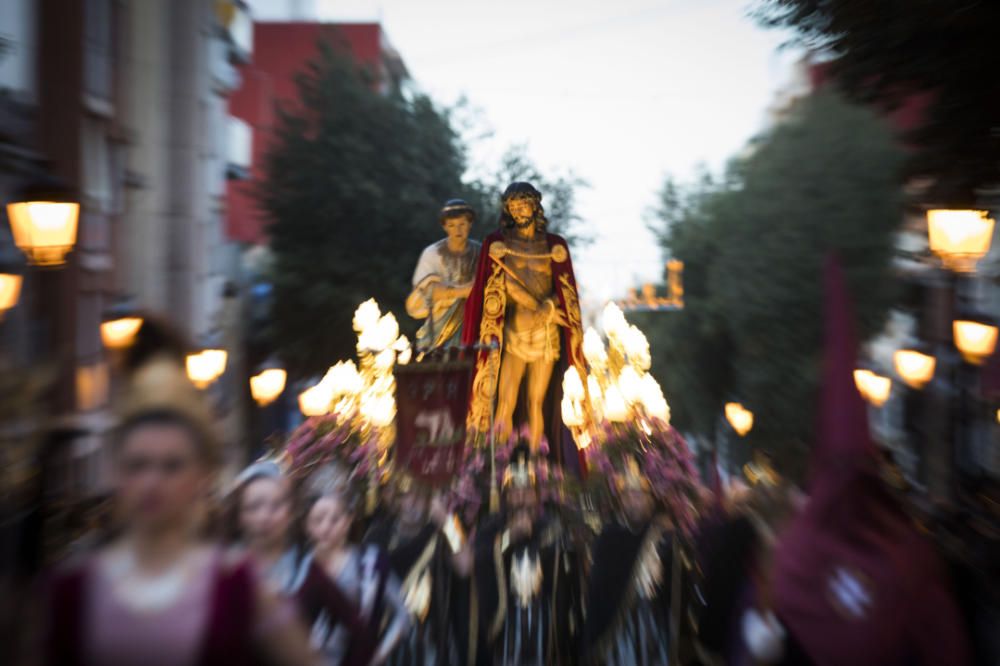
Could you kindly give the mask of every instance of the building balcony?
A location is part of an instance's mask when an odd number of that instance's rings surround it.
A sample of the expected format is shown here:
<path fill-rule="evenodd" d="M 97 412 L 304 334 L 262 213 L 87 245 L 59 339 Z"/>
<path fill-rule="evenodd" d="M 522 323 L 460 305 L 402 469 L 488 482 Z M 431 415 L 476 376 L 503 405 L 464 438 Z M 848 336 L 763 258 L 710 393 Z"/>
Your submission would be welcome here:
<path fill-rule="evenodd" d="M 249 178 L 252 164 L 252 129 L 248 123 L 236 117 L 228 116 L 227 120 L 226 155 L 226 172 L 227 178 L 235 180 L 245 180 Z"/>
<path fill-rule="evenodd" d="M 230 47 L 230 59 L 234 62 L 240 64 L 249 63 L 253 50 L 253 21 L 247 4 L 242 0 L 216 0 L 215 5 L 216 16 L 223 35 Z"/>

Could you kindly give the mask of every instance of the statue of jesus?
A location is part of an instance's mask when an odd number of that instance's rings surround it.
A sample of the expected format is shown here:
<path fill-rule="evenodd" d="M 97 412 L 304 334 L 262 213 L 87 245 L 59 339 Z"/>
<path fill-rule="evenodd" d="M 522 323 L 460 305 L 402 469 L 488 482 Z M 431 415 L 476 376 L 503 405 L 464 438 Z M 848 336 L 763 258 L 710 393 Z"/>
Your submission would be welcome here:
<path fill-rule="evenodd" d="M 562 371 L 571 364 L 586 377 L 586 367 L 582 352 L 582 330 L 578 295 L 567 244 L 564 238 L 547 232 L 541 193 L 527 182 L 514 182 L 504 191 L 498 230 L 484 240 L 474 285 L 466 305 L 463 333 L 463 345 L 479 345 L 468 422 L 471 431 L 485 434 L 493 424 L 497 436 L 503 441 L 512 433 L 519 400 L 528 425 L 530 445 L 536 452 L 546 430 L 546 406 L 550 406 L 549 441 L 558 458 L 562 458 L 562 431 L 559 407 Z M 558 365 L 560 369 L 555 382 L 551 381 Z"/>

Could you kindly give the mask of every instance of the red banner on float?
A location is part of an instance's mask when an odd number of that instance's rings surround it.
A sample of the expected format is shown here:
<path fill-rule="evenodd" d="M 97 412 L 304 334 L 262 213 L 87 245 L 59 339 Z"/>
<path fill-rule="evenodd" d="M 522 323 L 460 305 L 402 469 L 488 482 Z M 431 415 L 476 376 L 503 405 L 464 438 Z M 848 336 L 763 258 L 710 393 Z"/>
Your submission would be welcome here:
<path fill-rule="evenodd" d="M 399 366 L 395 369 L 397 407 L 395 455 L 396 464 L 407 470 L 413 475 L 433 485 L 444 485 L 457 473 L 463 457 L 472 370 L 472 361 L 428 363 Z"/>

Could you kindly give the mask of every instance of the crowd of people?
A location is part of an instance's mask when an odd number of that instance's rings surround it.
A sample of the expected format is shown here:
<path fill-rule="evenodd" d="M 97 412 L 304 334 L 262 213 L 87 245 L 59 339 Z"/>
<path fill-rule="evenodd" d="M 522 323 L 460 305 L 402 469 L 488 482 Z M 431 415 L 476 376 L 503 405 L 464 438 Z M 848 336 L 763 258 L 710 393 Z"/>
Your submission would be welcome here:
<path fill-rule="evenodd" d="M 693 524 L 660 499 L 663 481 L 648 472 L 642 455 L 631 456 L 607 476 L 613 502 L 596 510 L 586 504 L 584 491 L 543 492 L 543 459 L 521 444 L 502 460 L 499 507 L 483 506 L 475 517 L 459 516 L 443 495 L 399 466 L 377 490 L 380 501 L 372 507 L 352 471 L 333 463 L 291 473 L 279 455 L 258 460 L 220 492 L 222 449 L 209 408 L 168 345 L 139 351 L 121 395 L 114 443 L 114 518 L 23 591 L 19 606 L 18 659 L 24 663 L 168 666 L 195 664 L 706 664 L 997 664 L 996 629 L 956 594 L 947 562 L 900 495 L 867 432 L 864 409 L 850 375 L 852 352 L 834 333 L 829 339 L 819 439 L 813 447 L 809 483 L 801 489 L 781 478 L 765 459 L 757 460 L 750 487 L 708 481 L 692 501 Z"/>

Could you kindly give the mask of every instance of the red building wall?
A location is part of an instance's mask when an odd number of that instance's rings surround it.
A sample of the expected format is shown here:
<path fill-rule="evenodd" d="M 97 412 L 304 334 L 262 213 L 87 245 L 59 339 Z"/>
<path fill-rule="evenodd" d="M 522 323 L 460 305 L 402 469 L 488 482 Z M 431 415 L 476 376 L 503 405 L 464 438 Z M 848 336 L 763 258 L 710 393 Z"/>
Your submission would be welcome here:
<path fill-rule="evenodd" d="M 252 129 L 252 166 L 250 180 L 230 180 L 227 187 L 226 231 L 229 238 L 243 243 L 258 244 L 266 242 L 264 227 L 266 223 L 256 206 L 252 193 L 254 186 L 263 176 L 261 169 L 272 135 L 276 103 L 293 104 L 297 98 L 295 77 L 318 53 L 318 44 L 322 39 L 344 46 L 359 63 L 376 67 L 382 64 L 385 50 L 382 30 L 379 23 L 331 24 L 299 22 L 260 22 L 254 24 L 254 48 L 251 62 L 240 68 L 241 86 L 230 98 L 230 114 L 248 123 Z"/>

